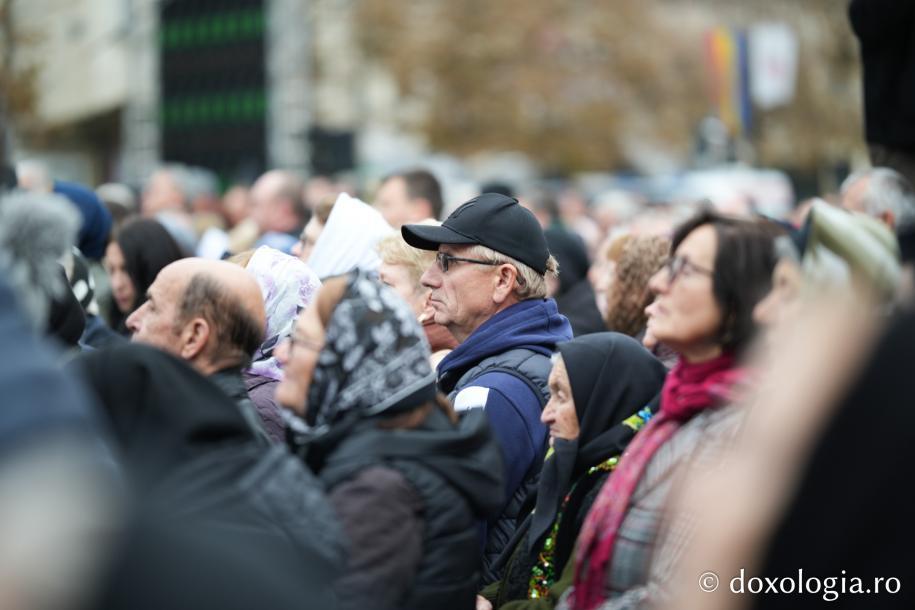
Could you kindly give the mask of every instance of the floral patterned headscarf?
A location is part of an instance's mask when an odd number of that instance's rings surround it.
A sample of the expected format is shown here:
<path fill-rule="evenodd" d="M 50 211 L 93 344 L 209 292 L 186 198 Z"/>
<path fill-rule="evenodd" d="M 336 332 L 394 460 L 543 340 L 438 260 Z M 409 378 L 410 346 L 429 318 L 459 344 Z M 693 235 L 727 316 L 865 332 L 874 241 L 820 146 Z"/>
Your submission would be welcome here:
<path fill-rule="evenodd" d="M 317 427 L 330 426 L 347 415 L 358 413 L 362 418 L 420 405 L 435 398 L 435 376 L 430 363 L 430 351 L 424 332 L 409 306 L 392 290 L 364 272 L 356 270 L 347 274 L 347 286 L 342 298 L 333 311 L 325 334 L 325 345 L 319 354 L 308 395 L 306 418 L 309 425 Z"/>
<path fill-rule="evenodd" d="M 255 277 L 260 287 L 264 299 L 267 324 L 265 340 L 254 354 L 252 363 L 246 372 L 281 381 L 283 375 L 282 370 L 274 355 L 274 351 L 281 341 L 291 334 L 298 316 L 312 301 L 321 285 L 317 275 L 303 262 L 297 258 L 263 245 L 256 250 L 246 266 L 247 271 Z"/>

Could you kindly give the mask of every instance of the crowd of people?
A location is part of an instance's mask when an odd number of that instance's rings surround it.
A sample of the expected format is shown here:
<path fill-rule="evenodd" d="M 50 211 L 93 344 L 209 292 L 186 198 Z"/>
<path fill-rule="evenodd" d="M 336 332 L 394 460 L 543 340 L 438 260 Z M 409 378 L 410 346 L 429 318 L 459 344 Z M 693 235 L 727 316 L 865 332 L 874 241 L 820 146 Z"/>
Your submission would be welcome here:
<path fill-rule="evenodd" d="M 801 204 L 800 223 L 757 215 L 748 196 L 739 214 L 708 203 L 632 205 L 604 214 L 570 194 L 496 186 L 449 207 L 433 174 L 418 169 L 385 178 L 370 206 L 346 185 L 275 170 L 219 195 L 190 169 L 168 164 L 151 176 L 138 202 L 124 185 L 85 186 L 55 180 L 33 161 L 7 173 L 0 202 L 0 394 L 0 592 L 9 608 L 138 608 L 549 609 L 799 607 L 790 595 L 742 597 L 726 585 L 737 573 L 777 579 L 802 573 L 828 583 L 811 598 L 862 607 L 910 607 L 908 546 L 914 539 L 899 484 L 910 471 L 911 431 L 905 388 L 913 342 L 915 193 L 905 177 L 885 167 L 852 174 L 838 193 Z M 869 597 L 846 586 L 845 578 L 902 583 Z M 717 592 L 700 585 L 711 571 L 723 579 Z"/>
<path fill-rule="evenodd" d="M 224 184 L 208 169 L 167 162 L 140 186 L 112 183 L 89 186 L 61 180 L 38 160 L 0 168 L 0 605 L 11 610 L 123 609 L 564 610 L 799 608 L 911 608 L 914 604 L 912 499 L 904 484 L 915 463 L 915 423 L 907 389 L 915 356 L 915 33 L 915 4 L 898 0 L 849 0 L 850 24 L 860 44 L 869 168 L 849 174 L 836 192 L 798 202 L 785 218 L 767 217 L 766 193 L 735 190 L 712 201 L 656 201 L 625 191 L 588 199 L 571 184 L 487 184 L 457 198 L 427 168 L 410 168 L 363 189 L 340 179 L 272 168 L 253 181 Z"/>

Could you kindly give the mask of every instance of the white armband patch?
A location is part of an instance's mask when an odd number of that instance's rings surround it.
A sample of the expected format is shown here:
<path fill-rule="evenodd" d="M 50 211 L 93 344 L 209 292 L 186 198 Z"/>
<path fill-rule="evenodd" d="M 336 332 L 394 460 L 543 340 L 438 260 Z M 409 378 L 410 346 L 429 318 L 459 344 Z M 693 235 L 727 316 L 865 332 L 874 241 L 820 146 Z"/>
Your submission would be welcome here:
<path fill-rule="evenodd" d="M 461 390 L 455 397 L 453 406 L 456 411 L 462 411 L 475 408 L 485 408 L 488 398 L 489 388 L 478 386 L 471 386 Z"/>

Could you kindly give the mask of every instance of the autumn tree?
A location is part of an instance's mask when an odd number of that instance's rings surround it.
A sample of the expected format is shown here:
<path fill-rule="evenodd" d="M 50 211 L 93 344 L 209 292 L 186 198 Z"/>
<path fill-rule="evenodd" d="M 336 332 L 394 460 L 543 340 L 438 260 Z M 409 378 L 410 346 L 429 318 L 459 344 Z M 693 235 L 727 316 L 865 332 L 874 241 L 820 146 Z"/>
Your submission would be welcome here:
<path fill-rule="evenodd" d="M 404 95 L 420 96 L 429 108 L 419 125 L 433 148 L 465 155 L 483 150 L 518 150 L 528 154 L 546 169 L 564 172 L 585 169 L 609 168 L 627 164 L 626 147 L 636 138 L 685 154 L 695 122 L 706 110 L 700 44 L 681 31 L 654 18 L 644 0 L 617 0 L 613 2 L 488 0 L 406 2 L 402 0 L 364 0 L 358 4 L 361 41 L 367 57 L 382 64 L 395 75 Z"/>
<path fill-rule="evenodd" d="M 846 160 L 861 143 L 857 48 L 847 23 L 846 0 L 767 0 L 615 0 L 611 2 L 587 2 L 583 0 L 479 0 L 449 1 L 363 0 L 355 2 L 362 48 L 368 61 L 378 62 L 397 79 L 402 95 L 423 100 L 426 112 L 402 117 L 403 127 L 425 133 L 432 148 L 466 155 L 483 150 L 521 150 L 550 170 L 567 171 L 626 167 L 639 146 L 659 149 L 682 162 L 687 162 L 697 123 L 715 109 L 710 98 L 704 36 L 714 26 L 746 28 L 764 20 L 787 23 L 799 39 L 800 57 L 795 99 L 788 106 L 754 114 L 754 126 L 748 137 L 761 164 L 812 168 L 826 160 Z"/>

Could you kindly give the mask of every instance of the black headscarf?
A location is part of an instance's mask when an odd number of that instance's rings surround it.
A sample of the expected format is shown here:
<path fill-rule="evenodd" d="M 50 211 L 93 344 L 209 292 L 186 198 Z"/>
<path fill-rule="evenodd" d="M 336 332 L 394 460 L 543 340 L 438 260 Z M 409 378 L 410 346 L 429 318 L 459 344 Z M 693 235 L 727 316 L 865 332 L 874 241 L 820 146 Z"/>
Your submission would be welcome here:
<path fill-rule="evenodd" d="M 47 334 L 59 340 L 67 347 L 74 347 L 78 346 L 80 338 L 86 326 L 85 314 L 81 305 L 68 283 L 64 269 L 60 266 L 59 273 L 62 279 L 62 287 L 60 293 L 50 298 L 47 326 Z"/>
<path fill-rule="evenodd" d="M 623 451 L 636 431 L 621 422 L 645 406 L 660 392 L 666 373 L 665 367 L 634 339 L 619 333 L 606 332 L 586 335 L 558 345 L 568 374 L 580 430 L 578 438 L 571 441 L 555 439 L 552 454 L 544 464 L 537 493 L 537 501 L 528 538 L 530 550 L 538 549 L 540 540 L 551 528 L 563 499 L 577 479 L 589 468 Z"/>
<path fill-rule="evenodd" d="M 283 415 L 287 423 L 287 442 L 292 450 L 306 461 L 315 472 L 320 471 L 322 457 L 359 421 L 370 417 L 397 413 L 433 400 L 436 394 L 435 375 L 430 365 L 429 347 L 424 332 L 407 304 L 377 279 L 359 269 L 346 274 L 346 287 L 342 298 L 335 307 L 325 332 L 325 345 L 320 351 L 308 392 L 305 421 L 285 410 Z"/>
<path fill-rule="evenodd" d="M 431 368 L 429 347 L 422 328 L 405 302 L 391 289 L 375 278 L 359 269 L 346 275 L 347 284 L 344 294 L 334 310 L 325 333 L 325 344 L 319 355 L 309 390 L 307 412 L 310 425 L 329 426 L 351 412 L 359 412 L 362 417 L 395 412 L 405 407 L 410 408 L 435 399 L 435 375 Z"/>
<path fill-rule="evenodd" d="M 184 362 L 155 348 L 138 344 L 126 344 L 86 354 L 76 360 L 75 364 L 96 396 L 109 423 L 115 442 L 119 445 L 125 466 L 140 483 L 154 483 L 185 462 L 226 443 L 254 440 L 253 434 L 235 404 L 214 385 Z"/>
<path fill-rule="evenodd" d="M 592 333 L 606 331 L 607 327 L 599 310 L 593 288 L 587 278 L 590 262 L 584 242 L 579 235 L 559 226 L 548 228 L 544 233 L 551 254 L 557 259 L 559 266 L 559 289 L 553 297 L 560 312 L 568 318 L 575 337 Z"/>
<path fill-rule="evenodd" d="M 587 250 L 580 236 L 561 227 L 551 227 L 544 232 L 550 253 L 558 260 L 560 272 L 559 276 L 560 282 L 560 287 L 557 294 L 561 295 L 567 292 L 582 279 L 586 278 L 590 265 Z"/>

